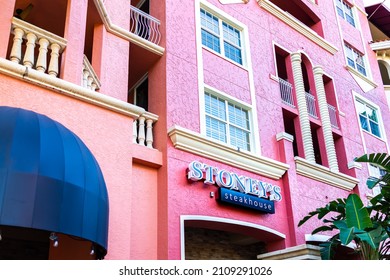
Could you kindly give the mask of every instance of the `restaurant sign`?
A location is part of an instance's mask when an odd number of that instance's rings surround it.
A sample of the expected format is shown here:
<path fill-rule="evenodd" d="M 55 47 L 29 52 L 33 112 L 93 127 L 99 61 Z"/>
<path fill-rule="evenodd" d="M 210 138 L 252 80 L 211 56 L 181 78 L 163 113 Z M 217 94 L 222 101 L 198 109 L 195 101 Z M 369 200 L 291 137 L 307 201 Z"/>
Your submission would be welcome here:
<path fill-rule="evenodd" d="M 205 184 L 216 185 L 219 187 L 218 194 L 218 199 L 222 202 L 233 204 L 244 207 L 249 208 L 268 213 L 275 213 L 274 202 L 282 200 L 281 187 L 249 177 L 240 175 L 202 163 L 198 161 L 192 161 L 189 165 L 187 175 L 187 179 L 194 181 L 204 181 Z"/>

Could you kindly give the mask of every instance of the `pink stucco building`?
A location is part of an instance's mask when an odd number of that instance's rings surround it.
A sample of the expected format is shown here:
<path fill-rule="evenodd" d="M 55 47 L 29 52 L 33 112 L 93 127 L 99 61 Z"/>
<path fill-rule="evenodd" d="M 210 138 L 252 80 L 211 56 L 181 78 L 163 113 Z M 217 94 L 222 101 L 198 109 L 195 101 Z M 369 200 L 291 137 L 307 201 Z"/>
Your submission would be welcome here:
<path fill-rule="evenodd" d="M 390 112 L 382 79 L 385 68 L 378 66 L 377 57 L 384 54 L 372 49 L 372 37 L 363 0 L 293 0 L 195 0 L 191 1 L 111 0 L 8 0 L 1 4 L 0 20 L 0 258 L 5 259 L 229 259 L 319 259 L 317 244 L 328 237 L 310 234 L 316 225 L 314 220 L 298 228 L 297 223 L 309 212 L 333 199 L 357 192 L 366 202 L 373 192 L 365 186 L 367 176 L 377 176 L 380 170 L 354 162 L 354 157 L 373 152 L 389 152 Z"/>

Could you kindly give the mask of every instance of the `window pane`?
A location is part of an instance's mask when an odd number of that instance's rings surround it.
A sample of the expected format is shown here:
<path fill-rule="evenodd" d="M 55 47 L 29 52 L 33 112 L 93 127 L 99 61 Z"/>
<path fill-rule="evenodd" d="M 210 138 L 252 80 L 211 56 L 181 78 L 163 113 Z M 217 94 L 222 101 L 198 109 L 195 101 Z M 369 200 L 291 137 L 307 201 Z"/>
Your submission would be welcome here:
<path fill-rule="evenodd" d="M 367 109 L 368 113 L 368 118 L 369 116 L 370 120 L 376 121 L 374 122 L 378 122 L 377 111 L 373 109 L 369 108 Z"/>
<path fill-rule="evenodd" d="M 360 122 L 362 129 L 363 129 L 367 131 L 369 131 L 368 122 L 367 118 L 361 115 L 359 115 Z"/>
<path fill-rule="evenodd" d="M 219 39 L 218 37 L 202 29 L 202 44 L 207 47 L 219 53 L 221 52 L 220 48 L 220 44 Z"/>
<path fill-rule="evenodd" d="M 346 17 L 347 22 L 351 24 L 351 25 L 355 27 L 355 24 L 353 16 L 352 16 L 348 14 L 345 15 Z"/>
<path fill-rule="evenodd" d="M 242 64 L 242 60 L 241 51 L 239 48 L 237 48 L 226 42 L 224 42 L 225 54 L 226 57 L 240 64 Z"/>
<path fill-rule="evenodd" d="M 206 29 L 207 29 L 212 32 L 213 32 L 217 35 L 219 35 L 219 27 L 218 18 L 209 13 L 202 9 L 201 10 L 201 26 Z"/>
<path fill-rule="evenodd" d="M 233 124 L 247 130 L 249 130 L 249 126 L 248 113 L 247 111 L 241 108 L 229 103 L 229 123 Z"/>
<path fill-rule="evenodd" d="M 215 119 L 208 116 L 206 116 L 206 134 L 207 136 L 212 138 L 226 143 L 227 142 L 226 137 L 226 127 L 225 123 Z"/>
<path fill-rule="evenodd" d="M 241 149 L 245 150 L 249 150 L 249 134 L 248 132 L 232 126 L 229 127 L 230 131 L 230 144 Z"/>
<path fill-rule="evenodd" d="M 371 133 L 379 137 L 381 137 L 379 127 L 377 123 L 370 121 L 370 123 Z"/>
<path fill-rule="evenodd" d="M 209 94 L 205 94 L 205 109 L 206 113 L 216 117 L 220 119 L 225 121 L 226 119 L 226 113 L 225 102 L 214 96 L 212 96 Z"/>
<path fill-rule="evenodd" d="M 357 109 L 359 114 L 361 114 L 365 116 L 367 116 L 366 110 L 366 106 L 362 103 L 358 101 L 356 103 Z"/>
<path fill-rule="evenodd" d="M 239 47 L 241 46 L 240 33 L 238 30 L 229 25 L 224 22 L 223 23 L 223 37 L 225 41 L 227 41 L 233 45 Z"/>

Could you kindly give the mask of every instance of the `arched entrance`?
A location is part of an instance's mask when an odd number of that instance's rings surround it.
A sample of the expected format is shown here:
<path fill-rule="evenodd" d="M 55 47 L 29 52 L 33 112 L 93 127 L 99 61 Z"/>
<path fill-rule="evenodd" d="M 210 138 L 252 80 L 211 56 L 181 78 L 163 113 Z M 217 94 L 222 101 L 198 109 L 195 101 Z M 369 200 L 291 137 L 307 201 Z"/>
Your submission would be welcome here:
<path fill-rule="evenodd" d="M 227 259 L 244 260 L 257 259 L 257 255 L 264 253 L 275 248 L 284 248 L 285 235 L 272 229 L 256 224 L 230 219 L 207 216 L 181 216 L 182 259 L 191 260 L 189 259 L 204 260 L 218 260 Z"/>
<path fill-rule="evenodd" d="M 24 109 L 0 106 L 0 230 L 1 234 L 0 249 L 0 258 L 9 259 L 102 259 L 107 251 L 108 217 L 108 197 L 104 179 L 97 161 L 81 139 L 68 129 L 59 123 L 43 115 Z"/>

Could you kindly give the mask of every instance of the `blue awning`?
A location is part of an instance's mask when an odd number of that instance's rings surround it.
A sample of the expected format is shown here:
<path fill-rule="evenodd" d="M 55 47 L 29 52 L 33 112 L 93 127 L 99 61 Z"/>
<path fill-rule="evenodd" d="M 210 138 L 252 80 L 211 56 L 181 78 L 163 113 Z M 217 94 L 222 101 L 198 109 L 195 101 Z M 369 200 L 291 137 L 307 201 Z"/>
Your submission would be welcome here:
<path fill-rule="evenodd" d="M 107 253 L 108 224 L 108 197 L 105 182 L 99 166 L 94 156 L 78 136 L 59 123 L 43 115 L 23 109 L 0 106 L 0 225 L 15 226 L 44 230 L 67 234 L 89 240 L 99 247 L 103 256 Z"/>

